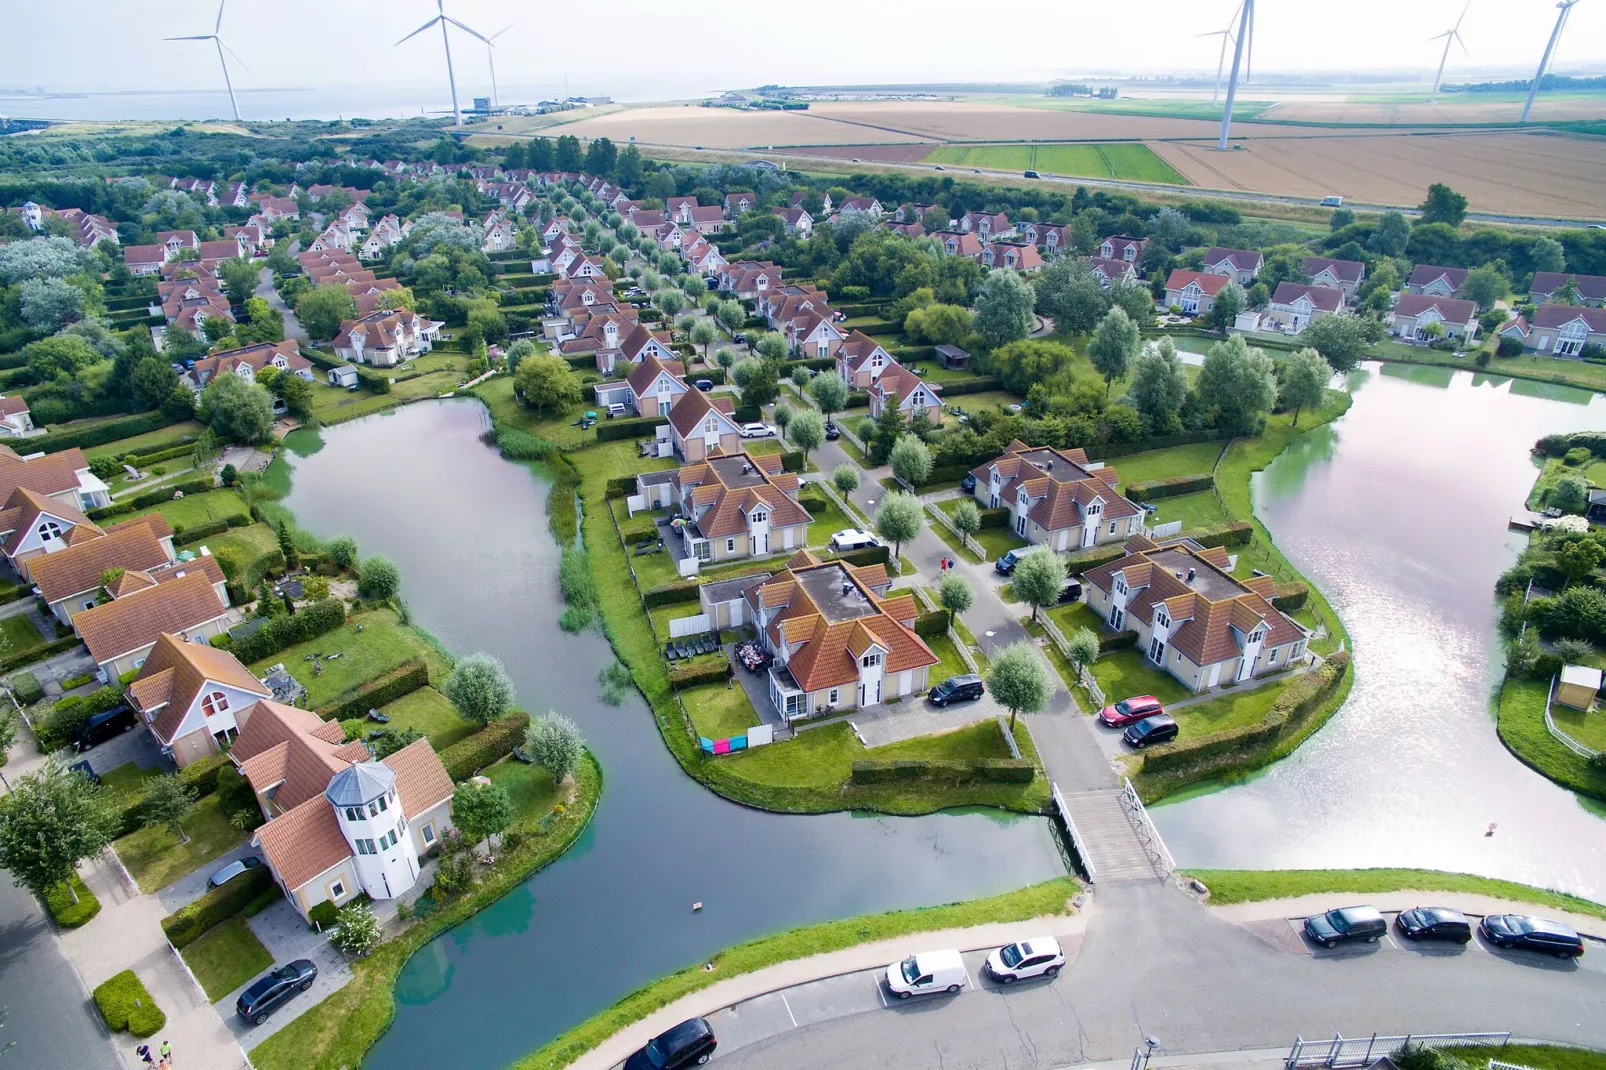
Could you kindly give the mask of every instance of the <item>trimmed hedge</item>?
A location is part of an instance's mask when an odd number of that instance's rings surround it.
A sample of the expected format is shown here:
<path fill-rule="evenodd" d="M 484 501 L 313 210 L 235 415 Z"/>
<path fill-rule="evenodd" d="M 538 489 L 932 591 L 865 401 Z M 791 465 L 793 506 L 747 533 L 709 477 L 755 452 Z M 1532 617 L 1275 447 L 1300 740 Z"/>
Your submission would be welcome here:
<path fill-rule="evenodd" d="M 522 740 L 530 721 L 528 713 L 515 710 L 465 739 L 445 749 L 440 756 L 447 771 L 454 781 L 460 781 L 476 774 L 482 769 L 509 755 Z"/>
<path fill-rule="evenodd" d="M 75 430 L 68 428 L 27 441 L 30 451 L 52 453 L 75 447 L 83 448 L 95 446 L 155 431 L 184 421 L 185 417 L 176 418 L 159 412 L 151 412 Z"/>
<path fill-rule="evenodd" d="M 1287 584 L 1279 585 L 1275 588 L 1271 601 L 1273 606 L 1282 612 L 1289 613 L 1297 611 L 1305 605 L 1309 597 L 1309 587 L 1301 582 L 1292 582 Z"/>
<path fill-rule="evenodd" d="M 800 473 L 805 470 L 806 462 L 803 451 L 792 451 L 781 454 L 783 471 L 791 473 Z"/>
<path fill-rule="evenodd" d="M 1131 648 L 1135 646 L 1139 637 L 1135 631 L 1126 630 L 1114 633 L 1101 631 L 1096 633 L 1099 645 L 1099 655 L 1101 656 L 1111 651 Z"/>
<path fill-rule="evenodd" d="M 949 627 L 949 614 L 945 611 L 940 609 L 921 613 L 916 617 L 913 629 L 917 635 L 923 638 L 927 638 L 946 634 Z"/>
<path fill-rule="evenodd" d="M 722 682 L 726 679 L 727 662 L 723 660 L 695 666 L 676 666 L 669 670 L 669 682 L 677 688 L 686 688 L 704 684 Z"/>
<path fill-rule="evenodd" d="M 43 688 L 34 674 L 30 672 L 19 672 L 10 681 L 11 688 L 19 703 L 26 705 L 30 705 L 41 700 L 44 696 Z"/>
<path fill-rule="evenodd" d="M 1212 489 L 1214 485 L 1214 475 L 1209 473 L 1203 473 L 1142 481 L 1125 485 L 1125 493 L 1128 498 L 1146 501 L 1152 501 Z"/>
<path fill-rule="evenodd" d="M 872 760 L 854 761 L 850 781 L 855 784 L 877 784 L 923 780 L 978 781 L 1001 783 L 1030 783 L 1036 777 L 1036 766 L 1026 759 L 993 759 L 891 760 Z"/>
<path fill-rule="evenodd" d="M 1078 575 L 1125 556 L 1127 552 L 1122 545 L 1107 544 L 1065 555 L 1063 559 L 1066 565 L 1068 575 Z"/>
<path fill-rule="evenodd" d="M 764 417 L 761 407 L 755 405 L 749 406 L 744 405 L 736 408 L 731 416 L 734 422 L 740 424 L 763 421 Z"/>
<path fill-rule="evenodd" d="M 235 515 L 222 519 L 208 522 L 180 530 L 176 529 L 173 541 L 175 547 L 187 545 L 215 535 L 221 534 L 233 528 L 248 526 L 253 522 L 249 516 L 241 515 Z"/>
<path fill-rule="evenodd" d="M 166 1024 L 167 1019 L 143 984 L 132 970 L 125 970 L 97 986 L 93 992 L 94 1002 L 112 1033 L 126 1031 L 138 1038 L 147 1038 L 160 1031 Z"/>
<path fill-rule="evenodd" d="M 166 486 L 137 495 L 130 499 L 90 511 L 87 515 L 92 520 L 160 505 L 173 499 L 176 493 L 187 495 L 205 493 L 217 488 L 214 480 L 209 478 L 191 480 Z"/>
<path fill-rule="evenodd" d="M 635 491 L 637 484 L 637 477 L 633 475 L 610 478 L 606 483 L 605 494 L 606 499 L 615 499 L 627 497 Z"/>
<path fill-rule="evenodd" d="M 270 886 L 275 886 L 273 875 L 266 865 L 248 870 L 162 919 L 161 927 L 175 949 L 181 950 L 193 943 L 212 928 L 239 913 Z"/>
<path fill-rule="evenodd" d="M 232 764 L 226 753 L 216 753 L 205 757 L 189 764 L 179 771 L 177 775 L 181 783 L 194 789 L 200 798 L 211 794 L 216 790 L 218 777 L 223 770 Z"/>
<path fill-rule="evenodd" d="M 302 608 L 294 614 L 272 618 L 251 634 L 231 638 L 231 649 L 237 659 L 247 663 L 258 661 L 296 644 L 326 633 L 345 624 L 345 604 L 337 598 L 325 598 Z"/>
<path fill-rule="evenodd" d="M 650 438 L 655 436 L 656 428 L 667 423 L 667 418 L 639 418 L 635 419 L 616 419 L 599 423 L 596 427 L 597 442 L 646 437 Z"/>
<path fill-rule="evenodd" d="M 1003 384 L 1001 379 L 995 376 L 952 382 L 937 383 L 939 396 L 943 398 L 1003 389 Z"/>
<path fill-rule="evenodd" d="M 61 929 L 72 929 L 80 927 L 96 916 L 102 908 L 98 899 L 75 872 L 70 877 L 71 890 L 78 896 L 77 902 L 73 902 L 68 883 L 61 884 L 50 890 L 45 897 L 47 909 Z"/>
<path fill-rule="evenodd" d="M 1253 525 L 1245 521 L 1233 521 L 1219 526 L 1182 533 L 1205 548 L 1247 545 L 1251 541 L 1253 534 Z"/>
<path fill-rule="evenodd" d="M 1006 508 L 999 508 L 995 509 L 980 509 L 980 529 L 1008 528 L 1010 520 L 1010 511 Z"/>
<path fill-rule="evenodd" d="M 364 716 L 369 709 L 383 706 L 422 688 L 429 684 L 428 665 L 421 659 L 416 658 L 408 660 L 389 672 L 346 692 L 314 709 L 325 720 Z"/>
<path fill-rule="evenodd" d="M 277 548 L 252 561 L 240 575 L 236 576 L 228 583 L 227 588 L 232 602 L 237 605 L 252 601 L 252 592 L 268 574 L 285 569 L 286 564 L 283 552 Z"/>
<path fill-rule="evenodd" d="M 65 652 L 81 645 L 81 640 L 74 636 L 69 636 L 38 647 L 0 659 L 0 674 L 7 673 L 14 669 L 40 661 L 57 654 Z"/>
<path fill-rule="evenodd" d="M 879 564 L 886 565 L 891 559 L 891 548 L 885 545 L 866 547 L 839 555 L 834 559 L 859 567 L 865 567 Z"/>
<path fill-rule="evenodd" d="M 698 600 L 700 585 L 694 581 L 678 581 L 652 588 L 643 593 L 644 604 L 649 608 L 655 608 Z"/>

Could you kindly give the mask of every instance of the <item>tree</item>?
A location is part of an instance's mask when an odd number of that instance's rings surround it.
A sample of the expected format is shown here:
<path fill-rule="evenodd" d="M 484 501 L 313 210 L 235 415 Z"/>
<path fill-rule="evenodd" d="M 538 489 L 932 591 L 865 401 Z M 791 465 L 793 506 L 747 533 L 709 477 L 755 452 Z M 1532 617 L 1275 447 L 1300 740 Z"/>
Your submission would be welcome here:
<path fill-rule="evenodd" d="M 80 318 L 84 314 L 85 303 L 83 291 L 76 286 L 60 278 L 46 278 L 25 280 L 17 287 L 20 316 L 27 325 L 35 330 L 53 332 L 59 330 L 64 324 Z"/>
<path fill-rule="evenodd" d="M 329 540 L 325 545 L 325 550 L 334 566 L 341 571 L 349 570 L 358 560 L 358 549 L 356 541 L 352 536 L 345 534 L 340 534 Z"/>
<path fill-rule="evenodd" d="M 917 496 L 900 491 L 887 494 L 877 508 L 874 519 L 877 531 L 881 536 L 894 542 L 894 556 L 900 555 L 902 542 L 914 539 L 919 533 L 923 525 L 923 513 L 921 504 Z"/>
<path fill-rule="evenodd" d="M 805 390 L 823 415 L 827 417 L 842 410 L 846 406 L 848 391 L 847 384 L 836 374 L 822 374 L 811 379 Z"/>
<path fill-rule="evenodd" d="M 1062 377 L 1076 363 L 1077 355 L 1072 348 L 1061 343 L 1038 339 L 1022 339 L 1007 344 L 995 350 L 991 355 L 992 364 L 1005 389 L 1019 395 L 1027 395 L 1032 385 L 1038 383 L 1050 383 Z"/>
<path fill-rule="evenodd" d="M 1181 247 L 1191 228 L 1191 222 L 1183 212 L 1171 207 L 1164 207 L 1159 210 L 1150 222 L 1149 233 L 1153 240 L 1168 250 L 1175 250 Z"/>
<path fill-rule="evenodd" d="M 196 810 L 196 789 L 180 781 L 176 775 L 154 777 L 146 785 L 144 800 L 141 805 L 141 819 L 144 827 L 162 826 L 182 844 L 189 843 L 189 837 L 181 823 Z"/>
<path fill-rule="evenodd" d="M 786 431 L 787 437 L 796 448 L 802 451 L 806 460 L 810 452 L 820 447 L 824 440 L 825 431 L 823 415 L 811 409 L 803 409 L 795 415 Z"/>
<path fill-rule="evenodd" d="M 310 417 L 313 413 L 314 388 L 312 383 L 298 375 L 286 372 L 277 376 L 272 385 L 272 393 L 284 402 L 289 413 L 304 420 Z"/>
<path fill-rule="evenodd" d="M 972 330 L 973 318 L 969 310 L 957 305 L 934 303 L 908 311 L 904 319 L 904 328 L 911 340 L 919 344 L 942 345 L 959 344 L 967 338 Z"/>
<path fill-rule="evenodd" d="M 236 327 L 235 334 L 246 344 L 283 341 L 285 337 L 283 313 L 271 306 L 265 298 L 252 296 L 245 303 L 247 323 Z"/>
<path fill-rule="evenodd" d="M 1247 296 L 1242 286 L 1235 281 L 1229 283 L 1219 292 L 1214 301 L 1211 316 L 1224 335 L 1234 324 L 1239 313 L 1247 307 Z"/>
<path fill-rule="evenodd" d="M 873 421 L 873 430 L 865 444 L 869 460 L 872 466 L 888 465 L 892 449 L 907 429 L 907 423 L 899 405 L 900 399 L 894 394 L 885 399 L 881 405 L 880 411 Z"/>
<path fill-rule="evenodd" d="M 1075 257 L 1061 257 L 1045 268 L 1034 285 L 1038 311 L 1053 320 L 1056 330 L 1062 333 L 1082 334 L 1091 332 L 1110 305 L 1110 296 L 1086 264 Z"/>
<path fill-rule="evenodd" d="M 28 279 L 57 278 L 78 274 L 94 269 L 95 259 L 89 251 L 80 249 L 74 241 L 63 237 L 51 236 L 22 241 L 14 241 L 0 246 L 0 282 L 11 286 Z"/>
<path fill-rule="evenodd" d="M 1075 630 L 1067 639 L 1065 655 L 1067 660 L 1078 675 L 1089 669 L 1100 653 L 1100 647 L 1097 634 L 1089 628 L 1082 627 Z"/>
<path fill-rule="evenodd" d="M 513 817 L 513 807 L 506 790 L 496 783 L 477 783 L 469 781 L 458 785 L 453 794 L 451 812 L 452 821 L 469 844 L 476 844 L 485 841 L 494 853 L 496 845 L 491 841 L 508 827 Z"/>
<path fill-rule="evenodd" d="M 981 521 L 980 508 L 974 500 L 966 498 L 960 500 L 956 506 L 952 515 L 953 524 L 964 535 L 974 537 L 981 527 Z"/>
<path fill-rule="evenodd" d="M 1546 504 L 1569 514 L 1580 514 L 1584 512 L 1587 501 L 1588 488 L 1583 479 L 1575 475 L 1568 475 L 1560 478 L 1552 487 L 1546 498 Z"/>
<path fill-rule="evenodd" d="M 906 433 L 897 439 L 889 455 L 889 460 L 894 476 L 915 487 L 923 485 L 930 476 L 933 462 L 929 448 L 915 435 Z"/>
<path fill-rule="evenodd" d="M 714 325 L 706 320 L 701 320 L 694 325 L 690 334 L 690 341 L 694 344 L 702 347 L 705 364 L 707 362 L 710 346 L 720 337 Z"/>
<path fill-rule="evenodd" d="M 71 379 L 81 370 L 99 362 L 102 358 L 86 339 L 77 334 L 64 333 L 30 343 L 23 350 L 30 376 L 34 381 L 44 383 L 58 378 Z"/>
<path fill-rule="evenodd" d="M 526 731 L 523 742 L 523 752 L 534 764 L 548 772 L 557 784 L 566 780 L 578 766 L 584 752 L 584 741 L 579 728 L 572 720 L 550 710 L 546 715 L 533 719 Z"/>
<path fill-rule="evenodd" d="M 1566 638 L 1599 641 L 1606 633 L 1606 593 L 1591 585 L 1579 584 L 1567 588 L 1552 601 L 1541 622 L 1541 631 L 1548 638 Z"/>
<path fill-rule="evenodd" d="M 345 954 L 357 957 L 365 957 L 381 942 L 382 929 L 369 904 L 364 901 L 357 900 L 348 903 L 340 909 L 336 916 L 336 926 L 329 934 L 329 941 Z"/>
<path fill-rule="evenodd" d="M 1324 401 L 1326 385 L 1334 371 L 1318 351 L 1311 348 L 1303 348 L 1285 360 L 1279 394 L 1280 405 L 1284 409 L 1294 409 L 1293 427 L 1297 428 L 1300 414 L 1305 407 L 1316 408 Z"/>
<path fill-rule="evenodd" d="M 1381 216 L 1367 245 L 1372 252 L 1389 257 L 1398 257 L 1404 254 L 1410 235 L 1410 224 L 1400 211 L 1388 211 Z"/>
<path fill-rule="evenodd" d="M 342 322 L 356 318 L 355 303 L 350 293 L 342 285 L 326 284 L 303 292 L 296 300 L 295 311 L 299 322 L 313 340 L 324 341 L 333 339 L 339 332 Z"/>
<path fill-rule="evenodd" d="M 1330 219 L 1330 231 L 1335 232 L 1355 222 L 1357 218 L 1352 210 L 1340 207 L 1334 210 Z"/>
<path fill-rule="evenodd" d="M 772 420 L 784 436 L 795 414 L 791 406 L 783 402 L 778 402 L 773 409 Z"/>
<path fill-rule="evenodd" d="M 1486 264 L 1469 271 L 1461 289 L 1462 296 L 1475 302 L 1480 309 L 1487 309 L 1510 293 L 1511 281 L 1501 268 L 1493 264 Z"/>
<path fill-rule="evenodd" d="M 1017 716 L 1022 713 L 1033 714 L 1044 709 L 1053 690 L 1047 666 L 1038 652 L 1029 642 L 1022 640 L 1008 645 L 993 654 L 986 676 L 986 688 L 995 700 L 1009 710 L 1011 715 L 1009 730 L 1013 734 Z"/>
<path fill-rule="evenodd" d="M 1371 322 L 1355 314 L 1339 313 L 1318 316 L 1309 322 L 1301 333 L 1300 339 L 1306 346 L 1319 352 L 1335 372 L 1343 374 L 1353 370 L 1366 355 L 1373 341 Z"/>
<path fill-rule="evenodd" d="M 1155 434 L 1173 433 L 1181 427 L 1179 415 L 1188 393 L 1188 380 L 1173 341 L 1168 337 L 1146 347 L 1133 364 L 1126 395 L 1135 409 L 1148 419 Z"/>
<path fill-rule="evenodd" d="M 1064 559 L 1050 548 L 1039 547 L 1018 558 L 1011 580 L 1016 597 L 1032 606 L 1032 620 L 1036 620 L 1040 609 L 1057 604 L 1064 589 L 1067 574 Z"/>
<path fill-rule="evenodd" d="M 1558 547 L 1555 552 L 1556 565 L 1570 584 L 1590 576 L 1606 557 L 1606 549 L 1597 542 L 1591 539 L 1584 538 L 1565 543 Z"/>
<path fill-rule="evenodd" d="M 230 304 L 236 307 L 244 307 L 249 299 L 255 294 L 259 281 L 260 268 L 247 259 L 236 257 L 223 261 L 218 267 L 218 275 Z"/>
<path fill-rule="evenodd" d="M 684 295 L 681 291 L 673 289 L 665 289 L 658 292 L 653 299 L 654 303 L 663 313 L 667 320 L 673 320 L 686 306 L 686 300 Z"/>
<path fill-rule="evenodd" d="M 713 310 L 713 314 L 719 325 L 732 335 L 746 323 L 748 314 L 746 308 L 739 301 L 732 299 L 719 301 Z"/>
<path fill-rule="evenodd" d="M 1013 270 L 995 268 L 986 277 L 976 301 L 975 329 L 989 346 L 997 347 L 1028 336 L 1034 325 L 1035 294 L 1032 285 Z"/>
<path fill-rule="evenodd" d="M 273 406 L 271 397 L 266 389 L 231 372 L 215 375 L 200 395 L 198 415 L 221 438 L 244 445 L 266 440 L 273 425 Z"/>
<path fill-rule="evenodd" d="M 397 596 L 401 587 L 401 575 L 398 567 L 385 555 L 375 554 L 362 561 L 358 589 L 360 597 L 374 601 L 387 601 Z"/>
<path fill-rule="evenodd" d="M 778 362 L 786 360 L 788 353 L 787 343 L 783 335 L 777 332 L 767 332 L 759 337 L 753 348 L 761 359 L 772 362 Z"/>
<path fill-rule="evenodd" d="M 749 358 L 737 364 L 734 371 L 744 406 L 764 406 L 775 400 L 779 394 L 779 381 L 775 363 Z M 748 369 L 743 375 L 743 368 Z"/>
<path fill-rule="evenodd" d="M 467 718 L 483 726 L 500 719 L 512 708 L 515 698 L 514 686 L 501 661 L 489 653 L 477 652 L 458 660 L 441 688 L 450 702 Z"/>
<path fill-rule="evenodd" d="M 860 476 L 859 469 L 850 463 L 844 462 L 833 469 L 831 478 L 833 485 L 841 495 L 845 498 L 860 486 Z"/>
<path fill-rule="evenodd" d="M 0 797 L 0 867 L 10 871 L 15 885 L 26 888 L 40 899 L 65 884 L 75 905 L 79 900 L 70 882 L 79 861 L 99 855 L 119 831 L 122 816 L 107 805 L 94 782 L 51 759 L 40 772 L 14 778 L 8 795 Z"/>
<path fill-rule="evenodd" d="M 974 592 L 970 584 L 958 575 L 949 575 L 940 580 L 937 591 L 939 606 L 948 612 L 950 629 L 957 614 L 968 611 L 972 607 L 974 600 Z"/>
<path fill-rule="evenodd" d="M 539 412 L 558 412 L 581 400 L 581 382 L 566 360 L 556 356 L 542 355 L 528 357 L 519 362 L 514 376 L 515 384 L 527 405 Z"/>
<path fill-rule="evenodd" d="M 1442 183 L 1433 183 L 1428 189 L 1426 198 L 1419 208 L 1421 213 L 1420 222 L 1426 224 L 1440 223 L 1453 227 L 1459 227 L 1465 218 L 1468 204 L 1467 198 Z"/>
<path fill-rule="evenodd" d="M 1234 335 L 1226 340 L 1213 344 L 1208 350 L 1194 390 L 1201 405 L 1215 413 L 1215 427 L 1231 435 L 1256 434 L 1261 430 L 1276 398 L 1276 381 L 1272 362 L 1261 350 L 1247 346 L 1242 335 Z"/>
<path fill-rule="evenodd" d="M 1121 307 L 1112 307 L 1101 320 L 1089 348 L 1089 355 L 1094 366 L 1106 379 L 1106 398 L 1114 380 L 1125 376 L 1132 360 L 1139 352 L 1140 330 Z"/>
<path fill-rule="evenodd" d="M 1443 222 L 1419 222 L 1412 228 L 1405 252 L 1410 259 L 1419 264 L 1456 264 L 1461 259 L 1461 243 L 1457 229 Z"/>
<path fill-rule="evenodd" d="M 1535 239 L 1528 250 L 1535 271 L 1558 272 L 1565 270 L 1565 252 L 1561 243 L 1552 238 L 1542 236 Z"/>

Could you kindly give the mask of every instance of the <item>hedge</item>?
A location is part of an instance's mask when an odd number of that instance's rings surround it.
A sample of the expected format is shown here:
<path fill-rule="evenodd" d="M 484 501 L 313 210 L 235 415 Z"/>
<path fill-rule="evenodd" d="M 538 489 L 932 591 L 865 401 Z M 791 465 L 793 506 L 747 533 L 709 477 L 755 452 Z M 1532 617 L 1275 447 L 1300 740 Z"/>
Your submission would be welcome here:
<path fill-rule="evenodd" d="M 71 890 L 77 894 L 77 903 L 69 892 L 69 884 L 65 882 L 47 892 L 45 898 L 47 908 L 58 925 L 63 929 L 72 929 L 80 927 L 96 916 L 101 911 L 101 903 L 75 871 L 70 878 Z"/>
<path fill-rule="evenodd" d="M 1123 545 L 1107 544 L 1068 554 L 1063 557 L 1069 575 L 1078 575 L 1127 555 Z"/>
<path fill-rule="evenodd" d="M 700 585 L 693 581 L 678 581 L 652 588 L 643 593 L 644 604 L 649 608 L 654 608 L 698 600 Z"/>
<path fill-rule="evenodd" d="M 616 419 L 599 423 L 596 427 L 597 442 L 648 437 L 655 437 L 656 428 L 668 422 L 666 418 L 638 418 L 636 419 Z"/>
<path fill-rule="evenodd" d="M 228 517 L 181 529 L 175 529 L 174 542 L 175 547 L 186 545 L 216 535 L 221 534 L 233 528 L 248 526 L 253 522 L 249 516 L 241 515 L 233 515 Z"/>
<path fill-rule="evenodd" d="M 946 634 L 950 625 L 949 614 L 945 611 L 940 609 L 921 613 L 916 617 L 913 629 L 917 635 L 923 638 L 927 638 Z"/>
<path fill-rule="evenodd" d="M 305 606 L 293 614 L 269 619 L 260 628 L 249 634 L 232 638 L 231 650 L 240 661 L 248 663 L 264 659 L 289 647 L 327 633 L 345 623 L 345 604 L 337 598 L 326 598 Z"/>
<path fill-rule="evenodd" d="M 209 930 L 239 913 L 260 894 L 275 883 L 271 871 L 264 865 L 248 870 L 163 918 L 160 925 L 175 950 L 181 950 L 193 943 Z"/>
<path fill-rule="evenodd" d="M 855 784 L 874 784 L 918 780 L 975 780 L 1000 783 L 1028 783 L 1036 778 L 1035 764 L 1025 759 L 990 759 L 872 760 L 854 761 L 850 781 Z"/>
<path fill-rule="evenodd" d="M 233 603 L 242 604 L 252 600 L 252 592 L 268 574 L 285 568 L 285 559 L 282 550 L 275 549 L 253 561 L 242 573 L 229 582 L 227 589 Z"/>
<path fill-rule="evenodd" d="M 669 670 L 669 682 L 677 688 L 687 688 L 703 684 L 722 682 L 726 680 L 728 662 L 721 660 L 694 666 L 676 666 Z"/>
<path fill-rule="evenodd" d="M 160 412 L 150 412 L 75 430 L 68 428 L 28 440 L 28 446 L 31 451 L 51 453 L 75 447 L 83 448 L 95 446 L 147 433 L 182 422 L 189 417 L 173 417 Z"/>
<path fill-rule="evenodd" d="M 20 672 L 11 678 L 10 683 L 11 688 L 19 703 L 23 705 L 30 705 L 41 700 L 44 695 L 43 688 L 34 674 L 30 672 Z"/>
<path fill-rule="evenodd" d="M 597 365 L 594 353 L 576 356 L 571 356 L 564 358 L 573 370 L 597 370 Z"/>
<path fill-rule="evenodd" d="M 350 690 L 315 708 L 320 717 L 326 720 L 364 716 L 370 708 L 380 707 L 427 686 L 429 682 L 428 666 L 422 659 L 414 658 L 402 663 L 394 669 Z"/>
<path fill-rule="evenodd" d="M 1131 648 L 1135 646 L 1139 637 L 1135 631 L 1128 630 L 1116 632 L 1099 631 L 1097 634 L 1100 656 L 1111 651 Z"/>
<path fill-rule="evenodd" d="M 97 986 L 93 992 L 94 1001 L 111 1032 L 127 1031 L 137 1038 L 151 1037 L 166 1025 L 166 1017 L 143 984 L 132 970 L 125 970 Z"/>
<path fill-rule="evenodd" d="M 57 654 L 65 652 L 81 645 L 81 640 L 75 636 L 69 636 L 29 650 L 0 659 L 0 675 L 9 672 L 14 669 L 40 661 Z"/>
<path fill-rule="evenodd" d="M 837 560 L 859 567 L 865 567 L 877 564 L 887 564 L 891 557 L 891 548 L 885 545 L 879 545 L 863 548 L 838 555 Z"/>
<path fill-rule="evenodd" d="M 465 739 L 445 749 L 439 757 L 454 781 L 460 781 L 476 774 L 484 768 L 507 756 L 522 740 L 530 721 L 528 713 L 515 710 Z"/>
<path fill-rule="evenodd" d="M 763 421 L 764 416 L 760 406 L 738 406 L 732 414 L 733 421 L 739 424 Z"/>
<path fill-rule="evenodd" d="M 1125 497 L 1138 500 L 1153 501 L 1211 489 L 1214 487 L 1214 475 L 1208 473 L 1146 480 L 1125 485 Z"/>
<path fill-rule="evenodd" d="M 181 783 L 194 789 L 200 798 L 211 794 L 216 790 L 218 777 L 222 770 L 231 764 L 226 753 L 216 753 L 193 762 L 181 769 L 177 775 Z"/>
<path fill-rule="evenodd" d="M 802 451 L 793 451 L 781 453 L 783 471 L 791 473 L 800 473 L 804 471 L 806 466 L 806 460 Z"/>
<path fill-rule="evenodd" d="M 1309 589 L 1305 584 L 1298 582 L 1292 582 L 1287 584 L 1279 585 L 1275 588 L 1271 601 L 1273 606 L 1279 610 L 1286 613 L 1296 612 L 1306 604 L 1309 596 Z"/>
<path fill-rule="evenodd" d="M 997 377 L 979 377 L 974 379 L 955 382 L 938 383 L 939 395 L 943 398 L 1003 389 L 1002 381 Z"/>
<path fill-rule="evenodd" d="M 215 480 L 208 478 L 191 480 L 166 486 L 137 495 L 130 499 L 92 510 L 86 515 L 92 520 L 160 505 L 173 499 L 175 493 L 181 492 L 186 495 L 205 493 L 216 488 Z"/>
<path fill-rule="evenodd" d="M 627 497 L 636 491 L 637 484 L 637 478 L 634 474 L 626 476 L 610 478 L 606 483 L 605 494 L 606 499 L 615 499 Z"/>
<path fill-rule="evenodd" d="M 1189 538 L 1205 548 L 1246 545 L 1251 541 L 1253 533 L 1253 525 L 1245 521 L 1233 521 L 1222 525 L 1183 533 Z"/>
<path fill-rule="evenodd" d="M 980 529 L 1006 528 L 1010 525 L 1010 511 L 1006 508 L 998 508 L 996 509 L 983 509 L 979 511 L 981 520 Z"/>
<path fill-rule="evenodd" d="M 0 593 L 0 605 L 3 605 L 33 597 L 33 591 L 28 586 L 18 586 Z"/>

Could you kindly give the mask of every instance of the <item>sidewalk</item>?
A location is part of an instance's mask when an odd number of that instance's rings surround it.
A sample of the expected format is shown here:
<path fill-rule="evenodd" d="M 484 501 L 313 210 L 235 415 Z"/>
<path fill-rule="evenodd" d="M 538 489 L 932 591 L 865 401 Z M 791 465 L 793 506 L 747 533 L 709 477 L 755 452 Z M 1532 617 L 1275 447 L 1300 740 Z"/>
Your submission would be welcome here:
<path fill-rule="evenodd" d="M 677 1000 L 619 1032 L 572 1064 L 573 1070 L 604 1070 L 614 1067 L 653 1036 L 690 1017 L 704 1016 L 767 993 L 833 976 L 886 966 L 915 948 L 954 947 L 964 951 L 995 947 L 1017 940 L 1046 935 L 1062 939 L 1082 936 L 1088 925 L 1088 905 L 1077 914 L 922 933 L 916 933 L 787 962 L 722 981 Z"/>
<path fill-rule="evenodd" d="M 1404 890 L 1382 893 L 1334 892 L 1209 907 L 1211 913 L 1233 923 L 1301 918 L 1346 905 L 1369 904 L 1384 912 L 1395 912 L 1418 906 L 1450 907 L 1471 916 L 1505 913 L 1527 913 L 1565 923 L 1585 935 L 1606 941 L 1606 920 L 1593 916 L 1572 913 L 1545 906 L 1508 901 L 1476 893 Z"/>

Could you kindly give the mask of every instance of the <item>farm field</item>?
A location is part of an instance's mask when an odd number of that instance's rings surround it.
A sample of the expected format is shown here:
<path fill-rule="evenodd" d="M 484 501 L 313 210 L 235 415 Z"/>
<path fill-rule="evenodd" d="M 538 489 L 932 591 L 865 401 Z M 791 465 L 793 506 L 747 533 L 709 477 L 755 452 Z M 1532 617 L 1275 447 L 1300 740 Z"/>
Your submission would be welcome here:
<path fill-rule="evenodd" d="M 668 105 L 625 109 L 602 115 L 590 115 L 552 128 L 556 134 L 577 136 L 584 139 L 607 137 L 620 144 L 634 138 L 640 143 L 715 148 L 746 148 L 773 145 L 838 144 L 850 141 L 873 143 L 915 141 L 919 136 L 867 125 L 838 122 L 811 109 L 806 112 L 744 112 L 731 109 Z"/>
<path fill-rule="evenodd" d="M 1526 94 L 1516 93 L 1443 94 L 1435 103 L 1428 104 L 1425 93 L 1388 95 L 1353 95 L 1342 101 L 1292 99 L 1279 103 L 1262 117 L 1290 121 L 1360 123 L 1516 123 Z M 1530 120 L 1536 122 L 1606 118 L 1606 94 L 1596 93 L 1538 94 Z"/>
<path fill-rule="evenodd" d="M 962 165 L 1000 170 L 1031 170 L 1061 175 L 1185 185 L 1188 181 L 1145 144 L 965 145 L 947 145 L 937 148 L 924 158 L 926 162 Z"/>

